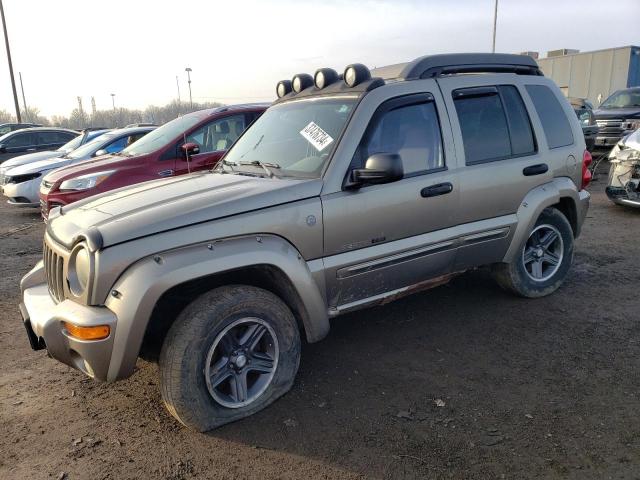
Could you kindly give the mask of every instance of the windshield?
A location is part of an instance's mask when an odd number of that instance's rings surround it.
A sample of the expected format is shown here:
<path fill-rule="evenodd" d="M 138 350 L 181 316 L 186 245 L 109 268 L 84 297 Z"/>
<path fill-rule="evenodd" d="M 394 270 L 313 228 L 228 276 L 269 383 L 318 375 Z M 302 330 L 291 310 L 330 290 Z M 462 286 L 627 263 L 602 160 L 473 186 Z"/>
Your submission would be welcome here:
<path fill-rule="evenodd" d="M 206 113 L 192 114 L 177 118 L 152 131 L 131 145 L 120 152 L 121 155 L 128 156 L 132 156 L 145 154 L 153 152 L 171 142 L 179 135 L 195 125 L 203 119 Z"/>
<path fill-rule="evenodd" d="M 90 156 L 98 150 L 100 149 L 101 145 L 107 141 L 115 135 L 107 133 L 109 134 L 103 134 L 97 137 L 93 140 L 85 144 L 66 155 L 66 158 L 73 159 L 79 159 Z"/>
<path fill-rule="evenodd" d="M 223 168 L 228 172 L 244 169 L 243 165 L 258 162 L 277 168 L 276 176 L 292 176 L 310 178 L 315 178 L 320 176 L 357 101 L 356 95 L 328 98 L 315 98 L 289 102 L 271 107 L 256 121 L 234 145 L 224 158 Z"/>
<path fill-rule="evenodd" d="M 600 108 L 607 109 L 631 107 L 640 107 L 640 90 L 623 90 L 614 93 L 609 97 L 601 104 Z"/>
<path fill-rule="evenodd" d="M 79 135 L 73 139 L 59 148 L 58 147 L 57 151 L 67 153 L 72 151 L 79 147 L 82 141 L 83 135 Z"/>

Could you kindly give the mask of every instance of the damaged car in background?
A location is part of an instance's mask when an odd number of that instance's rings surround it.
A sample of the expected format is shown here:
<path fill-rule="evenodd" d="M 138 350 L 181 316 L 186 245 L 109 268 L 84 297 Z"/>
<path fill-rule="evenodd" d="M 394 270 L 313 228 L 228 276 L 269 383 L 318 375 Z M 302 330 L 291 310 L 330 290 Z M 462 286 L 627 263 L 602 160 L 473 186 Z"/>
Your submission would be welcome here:
<path fill-rule="evenodd" d="M 606 193 L 610 200 L 617 204 L 640 208 L 640 128 L 630 135 L 622 139 L 612 150 L 609 156 L 610 168 L 608 184 L 606 188 Z"/>

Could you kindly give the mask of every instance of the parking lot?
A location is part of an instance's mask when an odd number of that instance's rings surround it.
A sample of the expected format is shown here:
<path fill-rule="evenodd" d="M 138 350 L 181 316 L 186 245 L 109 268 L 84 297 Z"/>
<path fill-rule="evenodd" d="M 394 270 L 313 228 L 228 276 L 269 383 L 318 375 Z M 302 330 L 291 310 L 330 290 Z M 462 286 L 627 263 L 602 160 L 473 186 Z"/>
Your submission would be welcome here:
<path fill-rule="evenodd" d="M 252 417 L 203 435 L 184 429 L 162 408 L 155 365 L 139 361 L 137 374 L 112 386 L 98 383 L 30 348 L 18 312 L 20 278 L 39 260 L 44 227 L 35 211 L 0 206 L 0 425 L 0 478 L 116 479 L 131 478 L 497 478 L 640 478 L 640 334 L 638 288 L 640 281 L 640 212 L 615 206 L 604 196 L 605 175 L 591 185 L 592 203 L 568 281 L 556 294 L 536 300 L 519 299 L 501 291 L 483 269 L 457 277 L 451 284 L 380 307 L 334 319 L 328 339 L 304 347 L 300 370 L 293 390 L 275 404 Z"/>

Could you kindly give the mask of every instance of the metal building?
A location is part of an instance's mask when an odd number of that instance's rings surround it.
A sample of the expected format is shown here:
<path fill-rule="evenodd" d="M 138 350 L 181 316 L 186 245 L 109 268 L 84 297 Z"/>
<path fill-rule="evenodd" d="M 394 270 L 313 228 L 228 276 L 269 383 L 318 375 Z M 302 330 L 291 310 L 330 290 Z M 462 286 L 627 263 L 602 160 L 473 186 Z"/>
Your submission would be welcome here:
<path fill-rule="evenodd" d="M 545 75 L 553 79 L 566 96 L 572 97 L 585 98 L 591 101 L 596 107 L 614 91 L 621 89 L 640 85 L 640 47 L 636 46 L 623 47 L 580 53 L 574 50 L 565 49 L 548 52 L 547 58 L 538 58 L 537 62 Z"/>

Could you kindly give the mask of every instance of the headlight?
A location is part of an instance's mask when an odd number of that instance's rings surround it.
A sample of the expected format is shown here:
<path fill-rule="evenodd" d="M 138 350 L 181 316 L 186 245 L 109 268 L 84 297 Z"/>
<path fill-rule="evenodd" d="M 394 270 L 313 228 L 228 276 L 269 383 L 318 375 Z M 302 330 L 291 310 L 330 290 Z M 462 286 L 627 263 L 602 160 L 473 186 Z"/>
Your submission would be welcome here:
<path fill-rule="evenodd" d="M 70 291 L 74 296 L 79 297 L 83 295 L 86 291 L 90 281 L 92 272 L 92 261 L 90 253 L 82 243 L 74 248 L 70 255 L 67 272 L 67 277 Z"/>
<path fill-rule="evenodd" d="M 98 185 L 117 170 L 110 170 L 106 171 L 92 173 L 73 178 L 62 182 L 59 189 L 62 190 L 74 190 L 79 191 L 92 188 Z"/>

